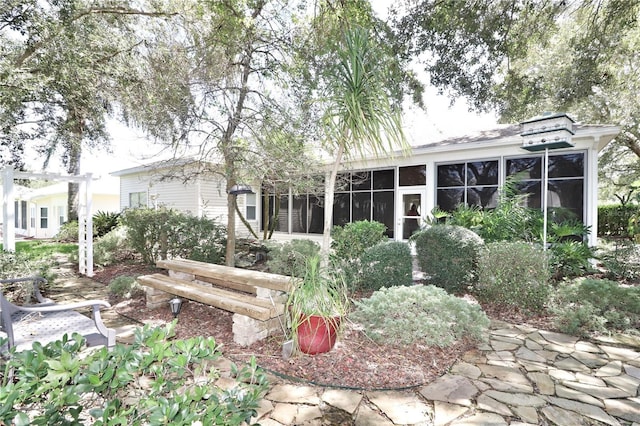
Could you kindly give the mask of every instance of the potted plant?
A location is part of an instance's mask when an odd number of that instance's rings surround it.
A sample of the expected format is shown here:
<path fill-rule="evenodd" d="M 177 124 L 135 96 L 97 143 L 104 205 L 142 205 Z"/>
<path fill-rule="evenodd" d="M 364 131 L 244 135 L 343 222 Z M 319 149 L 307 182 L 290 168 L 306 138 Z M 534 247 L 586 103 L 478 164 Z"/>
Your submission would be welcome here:
<path fill-rule="evenodd" d="M 349 302 L 344 281 L 340 275 L 332 275 L 323 270 L 319 254 L 306 259 L 306 266 L 303 277 L 297 281 L 287 301 L 287 311 L 290 315 L 292 334 L 297 347 L 301 352 L 312 355 L 330 351 L 334 345 L 344 316 L 348 310 Z"/>

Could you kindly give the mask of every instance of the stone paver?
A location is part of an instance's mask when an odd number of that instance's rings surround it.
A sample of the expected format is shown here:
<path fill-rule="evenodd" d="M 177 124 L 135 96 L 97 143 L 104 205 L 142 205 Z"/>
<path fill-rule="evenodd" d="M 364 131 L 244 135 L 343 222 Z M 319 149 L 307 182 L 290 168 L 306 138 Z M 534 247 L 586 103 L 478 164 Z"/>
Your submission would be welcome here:
<path fill-rule="evenodd" d="M 266 426 L 293 425 L 322 426 L 334 424 L 364 426 L 378 426 L 408 425 L 419 426 L 502 425 L 519 426 L 543 424 L 576 425 L 604 424 L 614 426 L 640 425 L 640 347 L 634 339 L 609 338 L 586 342 L 574 336 L 494 321 L 486 342 L 467 352 L 446 374 L 423 386 L 411 390 L 385 391 L 325 388 L 289 382 L 274 377 L 270 390 L 261 402 L 253 421 Z M 66 278 L 52 297 L 71 301 L 86 298 L 107 299 L 105 286 L 92 285 L 87 279 L 79 279 L 76 284 Z M 135 326 L 114 315 L 103 313 L 107 326 L 117 328 L 119 341 L 126 341 L 126 334 Z M 232 385 L 233 381 L 225 382 L 230 365 L 222 358 L 214 364 L 222 373 L 221 385 Z"/>

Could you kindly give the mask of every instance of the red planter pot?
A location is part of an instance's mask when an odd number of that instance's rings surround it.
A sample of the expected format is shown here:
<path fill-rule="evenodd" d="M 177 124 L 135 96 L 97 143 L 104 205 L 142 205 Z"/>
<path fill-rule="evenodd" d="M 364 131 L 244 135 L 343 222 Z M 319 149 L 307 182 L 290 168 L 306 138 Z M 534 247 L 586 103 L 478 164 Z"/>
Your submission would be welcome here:
<path fill-rule="evenodd" d="M 335 344 L 337 338 L 337 334 L 341 321 L 341 317 L 335 317 L 329 318 L 313 315 L 309 316 L 301 314 L 297 332 L 298 347 L 304 353 L 313 355 L 330 351 Z"/>

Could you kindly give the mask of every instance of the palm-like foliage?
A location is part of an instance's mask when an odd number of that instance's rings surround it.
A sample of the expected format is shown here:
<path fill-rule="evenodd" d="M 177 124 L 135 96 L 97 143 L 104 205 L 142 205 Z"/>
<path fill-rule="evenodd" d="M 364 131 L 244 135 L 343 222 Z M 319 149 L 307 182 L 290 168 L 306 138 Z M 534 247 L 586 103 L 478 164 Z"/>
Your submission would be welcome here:
<path fill-rule="evenodd" d="M 342 38 L 336 47 L 337 64 L 335 68 L 329 73 L 328 96 L 323 122 L 327 131 L 328 138 L 327 143 L 334 156 L 332 170 L 325 189 L 325 220 L 322 251 L 325 260 L 328 255 L 335 182 L 343 156 L 379 154 L 400 148 L 407 150 L 408 146 L 401 127 L 400 110 L 394 107 L 387 91 L 388 83 L 391 77 L 390 66 L 382 49 L 374 43 L 368 31 L 361 27 L 353 27 L 345 30 Z"/>

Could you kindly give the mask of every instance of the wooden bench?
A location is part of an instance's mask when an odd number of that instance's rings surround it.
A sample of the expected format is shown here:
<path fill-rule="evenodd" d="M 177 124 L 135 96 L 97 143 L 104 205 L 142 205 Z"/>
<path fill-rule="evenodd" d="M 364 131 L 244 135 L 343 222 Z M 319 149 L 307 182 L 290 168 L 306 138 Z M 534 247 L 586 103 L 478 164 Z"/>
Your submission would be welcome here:
<path fill-rule="evenodd" d="M 89 300 L 81 302 L 65 304 L 57 304 L 41 295 L 38 285 L 46 282 L 44 278 L 36 277 L 0 280 L 0 329 L 8 339 L 8 348 L 16 347 L 16 352 L 31 348 L 33 343 L 37 341 L 44 345 L 53 341 L 60 340 L 65 333 L 70 337 L 75 332 L 85 337 L 88 346 L 103 346 L 111 347 L 115 345 L 116 334 L 114 330 L 106 327 L 101 318 L 100 311 L 102 307 L 110 308 L 109 302 L 98 300 Z M 2 292 L 2 286 L 16 283 L 33 282 L 33 291 L 38 303 L 33 305 L 19 306 L 7 301 Z M 92 319 L 75 310 L 88 307 L 92 308 Z"/>
<path fill-rule="evenodd" d="M 159 260 L 157 266 L 168 270 L 169 275 L 155 274 L 138 277 L 138 282 L 146 287 L 147 307 L 154 308 L 165 305 L 172 297 L 177 296 L 196 301 L 228 311 L 233 312 L 233 325 L 234 341 L 241 345 L 247 346 L 282 329 L 284 308 L 287 294 L 291 289 L 292 283 L 291 277 L 251 270 L 230 267 L 183 259 Z"/>

